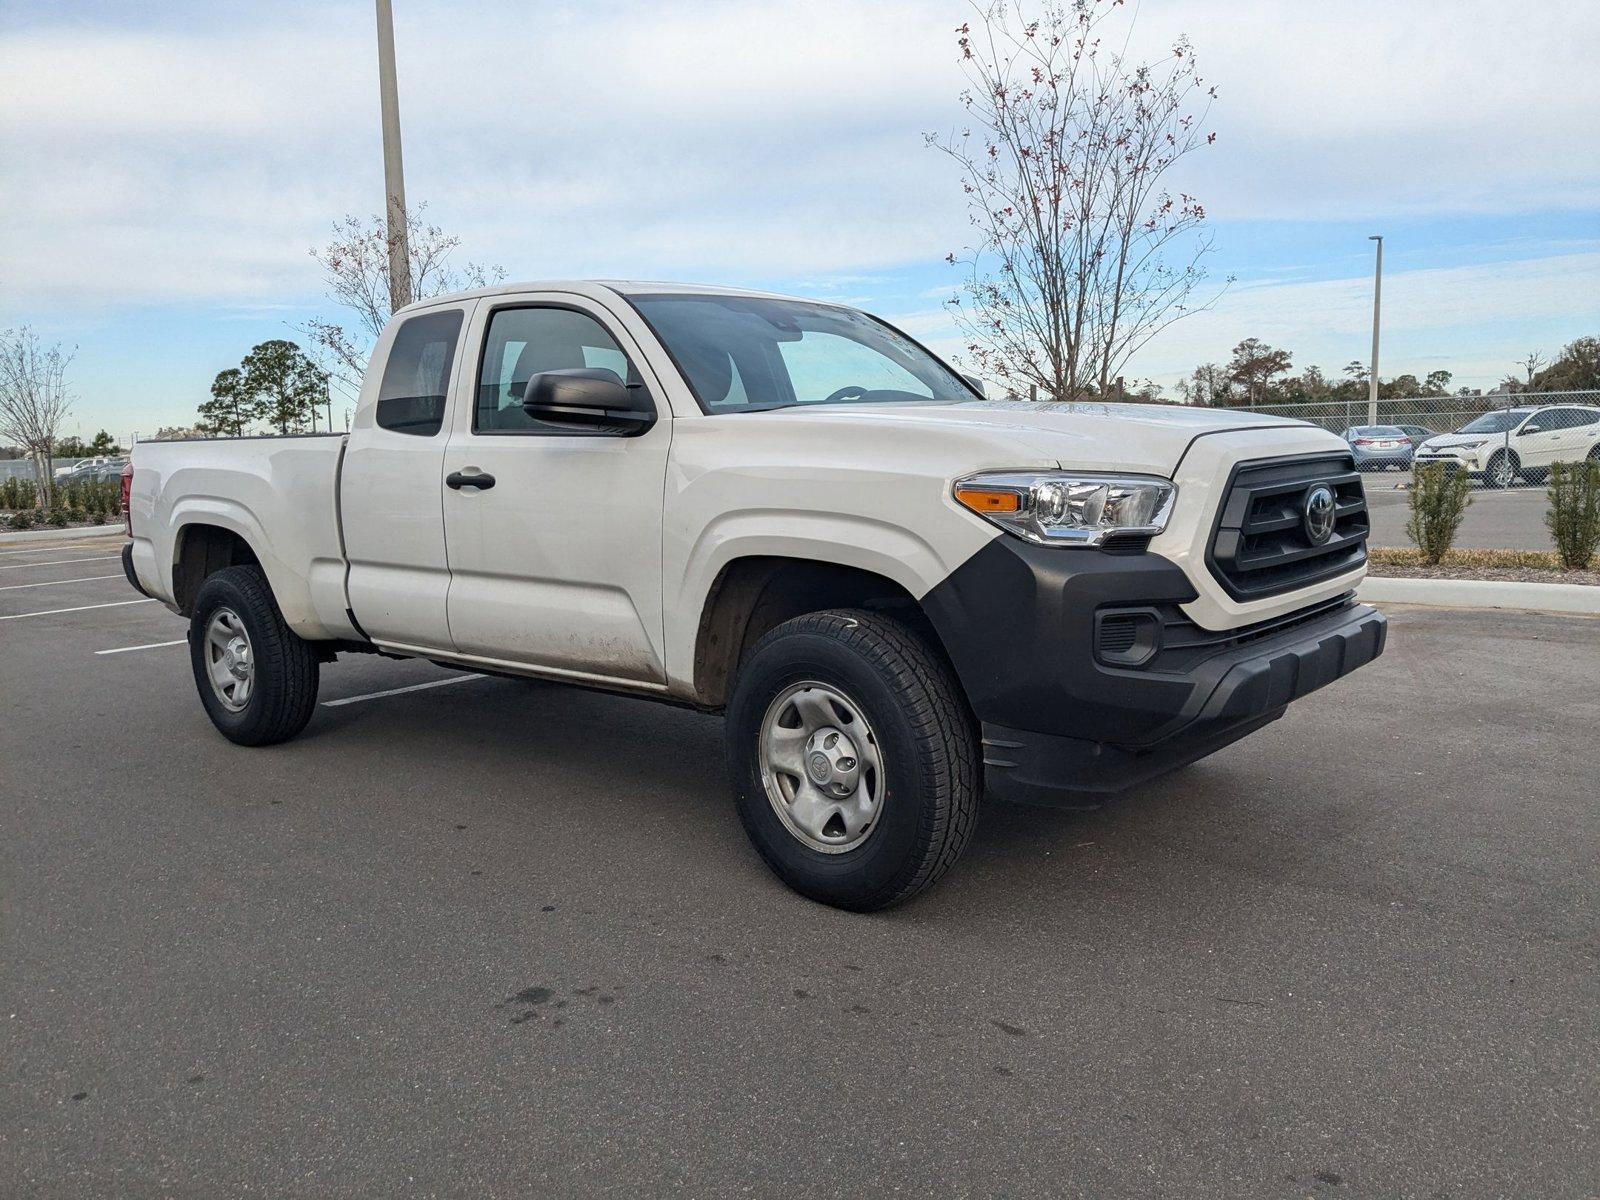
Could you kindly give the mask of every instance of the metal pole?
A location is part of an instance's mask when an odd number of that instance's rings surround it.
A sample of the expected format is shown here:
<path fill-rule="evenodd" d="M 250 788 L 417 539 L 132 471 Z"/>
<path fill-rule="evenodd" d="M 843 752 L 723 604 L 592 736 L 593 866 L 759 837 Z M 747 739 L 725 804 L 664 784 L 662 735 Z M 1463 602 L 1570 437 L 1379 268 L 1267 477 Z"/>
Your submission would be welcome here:
<path fill-rule="evenodd" d="M 1371 235 L 1368 239 L 1377 242 L 1375 274 L 1371 364 L 1370 369 L 1368 411 L 1368 425 L 1378 424 L 1377 408 L 1378 390 L 1380 314 L 1381 308 L 1381 285 L 1383 254 L 1383 235 Z"/>
<path fill-rule="evenodd" d="M 382 133 L 386 198 L 387 233 L 391 311 L 397 311 L 412 301 L 409 273 L 409 254 L 395 63 L 391 0 L 376 0 Z"/>

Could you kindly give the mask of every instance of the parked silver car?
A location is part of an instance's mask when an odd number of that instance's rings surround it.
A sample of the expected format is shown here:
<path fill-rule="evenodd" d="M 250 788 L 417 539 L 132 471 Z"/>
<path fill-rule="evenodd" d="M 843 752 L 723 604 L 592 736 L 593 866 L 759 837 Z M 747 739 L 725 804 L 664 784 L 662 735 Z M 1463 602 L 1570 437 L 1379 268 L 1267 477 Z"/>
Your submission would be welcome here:
<path fill-rule="evenodd" d="M 1343 431 L 1342 435 L 1351 447 L 1357 469 L 1364 471 L 1382 470 L 1392 466 L 1402 470 L 1409 469 L 1417 446 L 1430 437 L 1435 436 L 1433 432 L 1416 426 L 1377 425 L 1351 427 Z"/>

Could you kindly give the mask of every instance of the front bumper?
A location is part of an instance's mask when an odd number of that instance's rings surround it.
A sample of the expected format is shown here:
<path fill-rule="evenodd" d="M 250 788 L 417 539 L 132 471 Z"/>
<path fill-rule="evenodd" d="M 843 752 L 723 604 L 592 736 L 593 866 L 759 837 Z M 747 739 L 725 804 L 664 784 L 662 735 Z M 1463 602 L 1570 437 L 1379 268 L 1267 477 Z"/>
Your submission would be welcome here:
<path fill-rule="evenodd" d="M 1187 643 L 1156 653 L 1139 667 L 1109 664 L 1100 639 L 1098 619 L 1102 614 L 1144 608 L 1175 629 L 1194 590 L 1177 566 L 1154 553 L 1124 555 L 1058 550 L 1000 538 L 923 599 L 982 727 L 987 789 L 996 798 L 1062 807 L 1093 806 L 1093 794 L 1120 791 L 1202 757 L 1280 717 L 1289 703 L 1370 662 L 1383 651 L 1388 623 L 1371 608 L 1341 600 L 1217 635 L 1187 624 Z"/>
<path fill-rule="evenodd" d="M 1463 471 L 1472 476 L 1480 475 L 1485 471 L 1484 460 L 1476 452 L 1457 454 L 1425 454 L 1420 452 L 1413 457 L 1413 467 L 1419 467 L 1432 464 L 1443 464 L 1448 471 Z"/>
<path fill-rule="evenodd" d="M 1202 758 L 1281 717 L 1290 703 L 1374 660 L 1385 648 L 1387 619 L 1369 606 L 1351 605 L 1316 621 L 1213 657 L 1192 675 L 1188 700 L 1170 716 L 1169 731 L 1145 744 L 1117 744 L 1005 728 L 984 722 L 983 741 L 988 791 L 996 797 L 1020 802 L 1075 807 L 1075 793 L 1103 793 L 1123 790 Z"/>

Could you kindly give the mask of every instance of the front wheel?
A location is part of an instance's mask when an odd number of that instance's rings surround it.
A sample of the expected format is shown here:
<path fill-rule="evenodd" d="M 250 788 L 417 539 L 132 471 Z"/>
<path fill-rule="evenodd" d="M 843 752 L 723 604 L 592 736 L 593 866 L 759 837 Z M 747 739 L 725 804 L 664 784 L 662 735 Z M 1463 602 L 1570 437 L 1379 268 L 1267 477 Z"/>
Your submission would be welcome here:
<path fill-rule="evenodd" d="M 228 739 L 240 745 L 257 746 L 283 742 L 300 733 L 314 713 L 319 683 L 319 664 L 313 647 L 287 627 L 262 572 L 254 566 L 233 566 L 214 573 L 201 584 L 192 614 L 189 638 L 192 669 L 201 701 L 214 725 Z"/>
<path fill-rule="evenodd" d="M 956 861 L 975 827 L 982 772 L 974 721 L 948 665 L 907 626 L 861 609 L 804 614 L 768 632 L 741 666 L 727 716 L 728 749 L 738 811 L 749 838 L 771 869 L 795 891 L 820 902 L 855 911 L 876 911 L 901 903 L 930 886 Z"/>
<path fill-rule="evenodd" d="M 1498 488 L 1509 488 L 1517 480 L 1519 473 L 1519 466 L 1516 458 L 1511 452 L 1503 450 L 1495 453 L 1490 459 L 1485 472 L 1485 480 L 1491 486 Z"/>

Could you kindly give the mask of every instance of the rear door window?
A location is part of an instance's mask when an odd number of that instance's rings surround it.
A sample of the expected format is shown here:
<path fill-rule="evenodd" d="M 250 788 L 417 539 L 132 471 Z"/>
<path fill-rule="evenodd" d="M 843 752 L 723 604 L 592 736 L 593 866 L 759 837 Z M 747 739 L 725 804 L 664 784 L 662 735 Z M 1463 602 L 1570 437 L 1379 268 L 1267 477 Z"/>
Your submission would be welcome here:
<path fill-rule="evenodd" d="M 455 349 L 464 317 L 460 309 L 421 314 L 405 321 L 397 332 L 386 363 L 377 402 L 376 421 L 381 428 L 408 435 L 430 437 L 438 434 L 443 426 Z"/>

